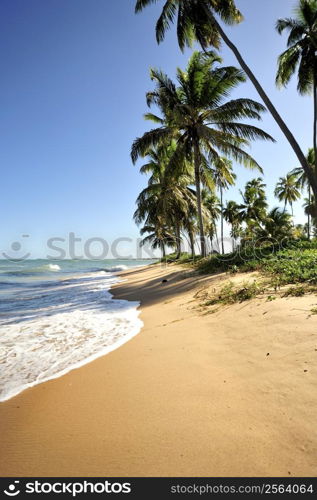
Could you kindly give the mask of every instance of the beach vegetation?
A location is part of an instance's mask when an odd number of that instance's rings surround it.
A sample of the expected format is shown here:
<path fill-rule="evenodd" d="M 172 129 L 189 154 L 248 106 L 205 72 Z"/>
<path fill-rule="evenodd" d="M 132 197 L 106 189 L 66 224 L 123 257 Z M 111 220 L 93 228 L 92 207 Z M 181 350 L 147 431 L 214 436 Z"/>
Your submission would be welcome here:
<path fill-rule="evenodd" d="M 262 283 L 255 282 L 245 282 L 237 286 L 235 286 L 233 282 L 230 282 L 225 285 L 212 297 L 207 300 L 204 305 L 209 306 L 219 304 L 223 304 L 227 305 L 236 303 L 240 303 L 254 298 L 259 295 L 263 294 L 265 289 Z"/>

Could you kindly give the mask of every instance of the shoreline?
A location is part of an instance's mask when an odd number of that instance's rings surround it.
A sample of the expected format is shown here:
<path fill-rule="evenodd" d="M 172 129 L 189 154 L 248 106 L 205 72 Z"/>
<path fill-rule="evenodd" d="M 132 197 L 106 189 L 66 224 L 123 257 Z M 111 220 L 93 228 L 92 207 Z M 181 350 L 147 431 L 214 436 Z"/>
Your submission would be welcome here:
<path fill-rule="evenodd" d="M 0 458 L 0 476 L 52 477 L 145 476 L 200 477 L 315 476 L 317 471 L 316 461 L 317 441 L 315 418 L 317 408 L 316 381 L 316 317 L 307 318 L 306 310 L 316 301 L 316 297 L 280 299 L 270 303 L 256 299 L 250 302 L 222 308 L 214 314 L 202 314 L 196 294 L 203 288 L 216 286 L 225 276 L 191 276 L 175 265 L 166 267 L 150 266 L 121 272 L 118 276 L 128 279 L 113 286 L 110 293 L 116 298 L 141 301 L 140 319 L 145 323 L 140 333 L 114 351 L 61 377 L 31 388 L 0 405 L 3 451 Z"/>
<path fill-rule="evenodd" d="M 139 311 L 140 301 L 131 301 L 130 308 L 128 312 L 129 317 L 133 317 L 132 327 L 129 332 L 129 333 L 120 338 L 113 343 L 105 346 L 96 353 L 90 355 L 85 358 L 70 365 L 60 371 L 46 377 L 40 380 L 37 379 L 32 382 L 23 385 L 18 389 L 14 389 L 7 393 L 4 397 L 0 396 L 0 404 L 6 402 L 22 393 L 26 390 L 36 386 L 61 377 L 72 371 L 80 368 L 117 349 L 127 342 L 140 332 L 143 326 L 142 322 L 139 318 Z M 121 270 L 119 271 L 114 271 L 112 276 L 116 281 L 108 286 L 104 291 L 109 294 L 111 300 L 121 300 L 119 299 L 115 299 L 111 291 L 114 285 L 120 282 L 119 272 L 124 272 Z M 136 268 L 143 267 L 141 266 L 136 266 Z M 129 302 L 123 300 L 121 302 Z"/>

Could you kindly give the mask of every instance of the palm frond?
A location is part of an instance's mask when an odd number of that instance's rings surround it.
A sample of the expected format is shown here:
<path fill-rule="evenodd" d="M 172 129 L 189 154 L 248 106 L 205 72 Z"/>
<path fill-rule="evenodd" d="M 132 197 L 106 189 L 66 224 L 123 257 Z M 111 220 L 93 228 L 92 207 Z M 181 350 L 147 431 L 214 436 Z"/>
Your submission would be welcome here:
<path fill-rule="evenodd" d="M 165 120 L 156 115 L 148 112 L 143 115 L 144 119 L 156 123 L 163 125 Z"/>
<path fill-rule="evenodd" d="M 135 163 L 139 157 L 144 157 L 148 152 L 151 148 L 156 147 L 161 144 L 168 138 L 172 138 L 172 130 L 168 127 L 162 127 L 160 128 L 150 130 L 152 131 L 147 132 L 140 138 L 135 139 L 132 146 L 131 151 L 131 158 L 133 163 Z"/>
<path fill-rule="evenodd" d="M 140 12 L 146 7 L 157 2 L 157 0 L 137 0 L 136 2 L 135 9 L 135 13 L 139 13 Z"/>
<path fill-rule="evenodd" d="M 273 142 L 276 142 L 274 138 L 270 135 L 261 129 L 257 127 L 251 125 L 239 123 L 231 122 L 221 122 L 216 124 L 218 129 L 226 133 L 232 134 L 240 138 L 244 138 L 250 141 L 256 140 L 258 139 L 265 140 Z"/>
<path fill-rule="evenodd" d="M 278 58 L 278 69 L 276 78 L 276 82 L 277 86 L 281 87 L 282 86 L 286 86 L 295 72 L 300 60 L 301 52 L 301 48 L 299 44 L 289 48 L 281 54 Z"/>
<path fill-rule="evenodd" d="M 162 12 L 157 22 L 156 27 L 156 38 L 158 43 L 160 43 L 164 40 L 166 32 L 170 27 L 173 22 L 174 22 L 177 9 L 177 6 L 175 0 L 167 0 L 163 7 Z"/>
<path fill-rule="evenodd" d="M 215 122 L 232 120 L 245 118 L 261 120 L 261 113 L 266 111 L 266 108 L 260 103 L 253 100 L 244 98 L 239 99 L 231 100 L 218 107 L 214 109 L 208 110 L 202 114 L 203 121 L 209 121 L 213 123 Z"/>

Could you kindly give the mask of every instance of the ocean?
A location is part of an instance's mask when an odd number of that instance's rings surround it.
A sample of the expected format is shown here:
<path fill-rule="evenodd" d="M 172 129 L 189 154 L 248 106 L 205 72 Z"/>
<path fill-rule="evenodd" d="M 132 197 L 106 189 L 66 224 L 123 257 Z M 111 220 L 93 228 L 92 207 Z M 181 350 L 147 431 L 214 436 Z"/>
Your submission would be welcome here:
<path fill-rule="evenodd" d="M 119 281 L 116 275 L 118 271 L 151 263 L 151 261 L 130 260 L 126 261 L 110 260 L 97 261 L 79 260 L 75 261 L 67 260 L 58 261 L 30 260 L 16 262 L 0 260 L 0 401 L 6 401 L 29 387 L 60 376 L 97 358 L 115 349 L 136 335 L 140 330 L 142 325 L 137 308 L 140 303 L 113 299 L 109 290 L 113 284 Z"/>

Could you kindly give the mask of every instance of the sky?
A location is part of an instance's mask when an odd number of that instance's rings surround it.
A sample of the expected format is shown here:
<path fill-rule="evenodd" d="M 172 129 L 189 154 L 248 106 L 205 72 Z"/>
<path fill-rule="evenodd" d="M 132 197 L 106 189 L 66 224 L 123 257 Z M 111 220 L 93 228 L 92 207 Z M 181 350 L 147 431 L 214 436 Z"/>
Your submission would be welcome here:
<path fill-rule="evenodd" d="M 4 252 L 14 258 L 29 252 L 33 258 L 47 256 L 47 240 L 56 237 L 63 239 L 60 243 L 67 253 L 70 232 L 82 240 L 78 243 L 79 255 L 86 239 L 101 238 L 110 243 L 119 238 L 130 238 L 134 241 L 118 243 L 123 255 L 135 254 L 138 229 L 132 220 L 137 194 L 146 186 L 146 178 L 139 173 L 139 165 L 133 166 L 129 157 L 132 141 L 149 129 L 150 124 L 142 119 L 146 110 L 145 93 L 154 87 L 149 77 L 149 67 L 161 68 L 172 78 L 178 66 L 185 67 L 191 52 L 187 49 L 183 55 L 178 47 L 174 28 L 169 32 L 164 42 L 157 46 L 153 28 L 162 6 L 161 0 L 138 15 L 134 15 L 135 0 L 0 0 L 0 145 L 1 187 L 0 206 L 2 217 L 0 236 L 0 255 Z M 312 143 L 312 97 L 298 96 L 295 78 L 286 89 L 278 90 L 275 85 L 277 57 L 286 47 L 286 39 L 275 32 L 274 25 L 278 18 L 292 15 L 295 0 L 236 0 L 246 19 L 241 25 L 225 28 L 261 82 L 305 152 Z M 295 155 L 270 115 L 266 113 L 260 126 L 276 139 L 275 145 L 265 142 L 253 143 L 251 153 L 262 166 L 270 205 L 279 205 L 273 194 L 277 179 L 299 164 Z M 241 200 L 239 189 L 257 174 L 235 164 L 238 181 L 237 186 L 226 193 L 225 199 Z M 246 81 L 231 96 L 259 99 L 251 83 Z M 234 57 L 224 45 L 221 51 L 224 64 L 238 66 Z M 305 223 L 300 201 L 295 207 L 296 222 Z M 92 241 L 91 253 L 99 256 L 98 241 Z"/>

